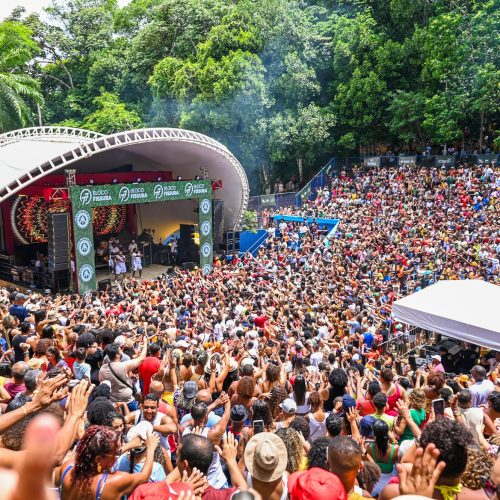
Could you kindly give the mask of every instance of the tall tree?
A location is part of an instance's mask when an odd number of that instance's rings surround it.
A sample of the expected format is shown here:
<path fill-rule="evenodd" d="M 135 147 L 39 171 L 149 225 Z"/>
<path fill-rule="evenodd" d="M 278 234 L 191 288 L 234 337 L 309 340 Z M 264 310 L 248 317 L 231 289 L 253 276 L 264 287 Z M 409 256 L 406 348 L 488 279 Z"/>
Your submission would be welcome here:
<path fill-rule="evenodd" d="M 41 105 L 43 101 L 39 82 L 28 74 L 29 62 L 37 52 L 38 47 L 31 37 L 31 31 L 21 23 L 9 21 L 0 23 L 0 130 L 5 131 L 20 126 L 25 126 L 33 122 L 33 115 L 31 105 Z"/>

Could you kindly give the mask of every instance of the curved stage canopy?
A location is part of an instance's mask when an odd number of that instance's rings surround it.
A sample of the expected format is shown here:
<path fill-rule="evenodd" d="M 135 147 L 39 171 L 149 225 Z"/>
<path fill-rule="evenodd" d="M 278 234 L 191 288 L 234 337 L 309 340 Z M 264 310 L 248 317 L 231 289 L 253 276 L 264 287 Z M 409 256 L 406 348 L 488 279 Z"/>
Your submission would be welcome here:
<path fill-rule="evenodd" d="M 224 228 L 229 229 L 237 228 L 247 207 L 249 190 L 247 177 L 240 163 L 225 146 L 211 138 L 199 133 L 181 129 L 163 128 L 141 129 L 107 135 L 85 130 L 63 127 L 36 127 L 12 131 L 0 135 L 0 202 L 4 201 L 27 186 L 52 173 L 63 173 L 64 169 L 75 169 L 77 173 L 98 173 L 131 164 L 133 171 L 170 171 L 175 178 L 192 179 L 203 174 L 202 169 L 206 169 L 209 179 L 222 181 L 222 187 L 216 191 L 216 198 L 224 200 Z"/>
<path fill-rule="evenodd" d="M 443 280 L 416 292 L 393 303 L 393 315 L 396 320 L 450 337 L 493 349 L 500 350 L 500 325 L 499 321 L 500 287 L 480 280 Z"/>

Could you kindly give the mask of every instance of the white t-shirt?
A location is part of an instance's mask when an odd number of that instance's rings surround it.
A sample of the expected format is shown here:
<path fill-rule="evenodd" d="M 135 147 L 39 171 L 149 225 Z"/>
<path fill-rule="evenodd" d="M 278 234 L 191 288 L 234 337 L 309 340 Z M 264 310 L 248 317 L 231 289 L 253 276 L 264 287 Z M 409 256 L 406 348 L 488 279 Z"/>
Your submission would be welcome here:
<path fill-rule="evenodd" d="M 486 379 L 480 382 L 477 382 L 469 388 L 472 394 L 472 407 L 478 407 L 487 403 L 489 395 L 493 392 L 494 388 L 494 384 L 489 380 Z"/>

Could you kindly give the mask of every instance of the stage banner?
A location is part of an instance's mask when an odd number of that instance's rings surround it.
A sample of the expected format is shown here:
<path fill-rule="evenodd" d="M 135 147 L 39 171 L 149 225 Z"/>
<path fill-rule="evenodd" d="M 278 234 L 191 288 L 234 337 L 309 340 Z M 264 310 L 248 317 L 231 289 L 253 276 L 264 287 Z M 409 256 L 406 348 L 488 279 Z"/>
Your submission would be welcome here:
<path fill-rule="evenodd" d="M 399 156 L 398 158 L 398 162 L 399 166 L 405 166 L 412 165 L 416 165 L 417 160 L 416 156 Z"/>
<path fill-rule="evenodd" d="M 212 189 L 210 180 L 194 180 L 190 181 L 158 182 L 135 184 L 124 184 L 72 186 L 70 191 L 73 220 L 74 251 L 79 293 L 95 290 L 97 286 L 95 270 L 95 257 L 93 239 L 92 211 L 94 207 L 128 204 L 134 204 L 191 199 L 199 199 L 200 261 L 200 266 L 205 274 L 209 274 L 212 268 L 213 259 L 212 220 Z"/>
<path fill-rule="evenodd" d="M 364 159 L 364 166 L 367 167 L 379 167 L 380 165 L 380 157 L 367 157 L 365 158 Z"/>

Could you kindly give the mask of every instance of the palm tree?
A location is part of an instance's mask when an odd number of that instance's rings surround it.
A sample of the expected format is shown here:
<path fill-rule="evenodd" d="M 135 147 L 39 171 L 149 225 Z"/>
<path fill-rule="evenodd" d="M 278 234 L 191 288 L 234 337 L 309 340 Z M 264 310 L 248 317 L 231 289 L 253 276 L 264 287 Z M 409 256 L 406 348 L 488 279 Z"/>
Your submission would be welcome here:
<path fill-rule="evenodd" d="M 0 23 L 0 133 L 21 126 L 26 126 L 32 122 L 32 115 L 30 104 L 42 105 L 43 100 L 38 81 L 27 74 L 28 63 L 34 56 L 38 49 L 36 44 L 32 39 L 30 29 L 18 22 L 7 21 Z"/>

